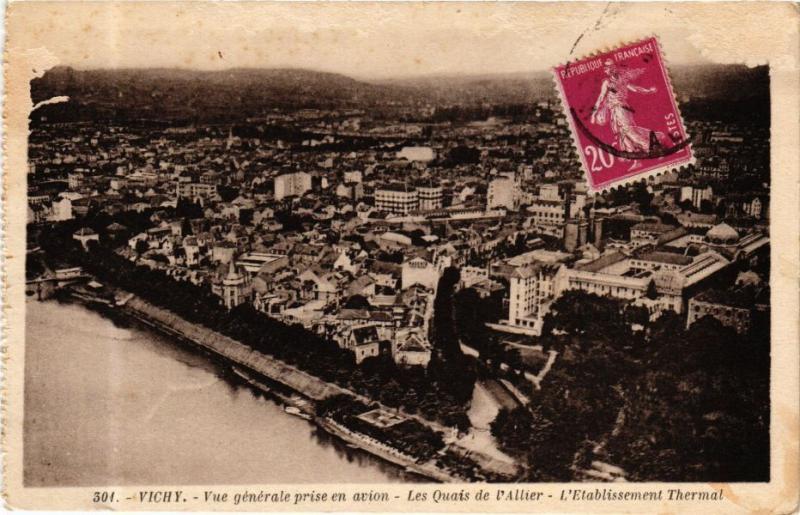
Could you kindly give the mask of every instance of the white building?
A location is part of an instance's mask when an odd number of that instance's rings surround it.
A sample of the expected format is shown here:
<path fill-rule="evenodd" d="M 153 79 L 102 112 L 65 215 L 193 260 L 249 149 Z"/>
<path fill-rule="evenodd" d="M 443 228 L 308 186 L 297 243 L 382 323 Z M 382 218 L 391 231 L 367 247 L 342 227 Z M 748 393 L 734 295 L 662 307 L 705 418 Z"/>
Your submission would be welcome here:
<path fill-rule="evenodd" d="M 99 241 L 99 235 L 94 231 L 90 228 L 84 227 L 73 233 L 73 239 L 79 241 L 85 250 L 88 250 L 88 246 L 90 241 Z"/>
<path fill-rule="evenodd" d="M 61 198 L 52 203 L 52 208 L 49 219 L 52 221 L 63 221 L 73 219 L 72 208 L 72 201 L 68 198 Z"/>
<path fill-rule="evenodd" d="M 683 292 L 687 288 L 726 268 L 731 262 L 716 252 L 708 251 L 692 258 L 683 255 L 657 251 L 650 251 L 629 256 L 619 252 L 609 252 L 590 262 L 578 264 L 573 268 L 560 264 L 526 264 L 516 269 L 510 278 L 509 307 L 509 317 L 505 324 L 532 334 L 540 335 L 542 323 L 551 303 L 568 290 L 579 290 L 606 297 L 632 301 L 636 304 L 645 306 L 655 316 L 662 311 L 670 310 L 680 314 L 684 312 Z M 647 296 L 655 288 L 655 299 Z"/>
<path fill-rule="evenodd" d="M 430 211 L 432 210 L 441 209 L 443 204 L 443 192 L 441 186 L 438 185 L 432 186 L 417 186 L 419 204 L 418 209 L 424 211 Z"/>
<path fill-rule="evenodd" d="M 275 200 L 281 200 L 286 197 L 291 196 L 301 196 L 312 188 L 312 184 L 311 175 L 306 172 L 294 172 L 277 176 L 274 180 L 274 192 Z"/>
<path fill-rule="evenodd" d="M 427 366 L 431 358 L 431 346 L 420 330 L 415 328 L 405 328 L 397 331 L 393 339 L 392 351 L 393 359 L 398 365 L 409 366 Z"/>
<path fill-rule="evenodd" d="M 73 191 L 78 189 L 82 187 L 85 181 L 85 174 L 78 172 L 68 173 L 68 188 Z"/>
<path fill-rule="evenodd" d="M 182 242 L 185 258 L 185 264 L 188 268 L 199 264 L 201 256 L 201 249 L 198 240 L 195 236 L 186 236 Z"/>
<path fill-rule="evenodd" d="M 739 204 L 743 212 L 755 218 L 761 218 L 764 207 L 764 203 L 757 196 L 751 199 L 753 200 L 744 201 Z"/>
<path fill-rule="evenodd" d="M 353 327 L 348 329 L 342 339 L 343 343 L 342 347 L 352 351 L 355 356 L 356 363 L 359 364 L 367 358 L 379 356 L 380 350 L 380 339 L 377 327 L 372 323 L 367 325 Z"/>
<path fill-rule="evenodd" d="M 700 187 L 692 186 L 682 186 L 680 192 L 680 197 L 679 202 L 683 202 L 689 200 L 695 208 L 699 210 L 701 207 L 703 199 L 704 200 L 712 201 L 713 197 L 713 191 L 711 186 Z"/>
<path fill-rule="evenodd" d="M 415 284 L 419 284 L 432 289 L 436 289 L 439 278 L 439 273 L 434 264 L 421 257 L 417 257 L 404 261 L 401 272 L 401 289 L 405 290 Z"/>
<path fill-rule="evenodd" d="M 343 175 L 343 182 L 361 183 L 363 179 L 362 172 L 357 170 L 355 171 L 345 171 Z"/>
<path fill-rule="evenodd" d="M 237 267 L 245 271 L 252 276 L 256 275 L 265 267 L 276 269 L 287 267 L 289 263 L 288 257 L 284 255 L 260 252 L 248 252 L 238 257 L 235 261 Z"/>
<path fill-rule="evenodd" d="M 511 177 L 505 176 L 501 176 L 492 180 L 489 184 L 487 195 L 487 210 L 503 207 L 510 210 L 516 210 L 519 206 L 519 183 Z"/>
<path fill-rule="evenodd" d="M 508 325 L 531 330 L 534 334 L 540 334 L 542 322 L 546 311 L 556 294 L 556 280 L 561 264 L 534 264 L 524 266 L 515 270 L 510 279 L 509 314 Z"/>
<path fill-rule="evenodd" d="M 237 271 L 233 260 L 231 260 L 229 266 L 228 274 L 222 279 L 221 292 L 224 304 L 227 309 L 231 309 L 249 300 L 251 293 L 251 287 L 248 274 L 242 274 Z"/>
<path fill-rule="evenodd" d="M 473 285 L 489 279 L 489 272 L 488 268 L 471 266 L 465 266 L 460 268 L 460 279 L 462 288 L 468 288 Z"/>
<path fill-rule="evenodd" d="M 357 201 L 363 197 L 363 184 L 359 182 L 345 182 L 337 185 L 335 192 L 337 196 L 342 198 L 346 198 Z"/>
<path fill-rule="evenodd" d="M 544 200 L 539 198 L 531 201 L 527 209 L 528 213 L 531 215 L 531 222 L 536 225 L 546 225 L 553 226 L 562 225 L 565 221 L 565 202 L 558 200 Z"/>
<path fill-rule="evenodd" d="M 545 184 L 540 186 L 538 198 L 542 200 L 557 201 L 563 200 L 560 194 L 559 188 L 558 184 Z"/>
<path fill-rule="evenodd" d="M 527 210 L 531 217 L 531 222 L 536 225 L 543 226 L 560 226 L 566 221 L 567 215 L 566 199 L 562 197 L 558 184 L 545 184 L 540 186 L 538 195 L 530 199 Z"/>
<path fill-rule="evenodd" d="M 399 215 L 406 215 L 419 208 L 419 195 L 417 189 L 412 187 L 407 187 L 403 185 L 389 185 L 384 187 L 376 189 L 374 195 L 375 205 L 376 209 Z"/>
<path fill-rule="evenodd" d="M 579 289 L 590 293 L 622 299 L 642 301 L 652 312 L 666 310 L 671 310 L 679 314 L 684 312 L 682 293 L 684 289 L 720 271 L 729 265 L 730 261 L 712 250 L 691 258 L 678 254 L 657 251 L 637 254 L 629 256 L 616 252 L 606 254 L 594 261 L 569 270 L 558 285 L 557 296 L 568 289 Z M 651 281 L 656 290 L 657 298 L 646 303 L 643 299 L 650 288 Z"/>
<path fill-rule="evenodd" d="M 630 241 L 642 244 L 655 244 L 664 239 L 669 237 L 673 234 L 677 234 L 677 228 L 674 226 L 663 224 L 659 222 L 654 223 L 648 222 L 642 222 L 632 226 L 630 232 Z"/>
<path fill-rule="evenodd" d="M 186 198 L 193 202 L 203 205 L 206 200 L 213 198 L 217 195 L 217 188 L 216 184 L 205 183 L 201 182 L 189 182 L 179 181 L 176 188 L 177 198 L 179 199 Z"/>
<path fill-rule="evenodd" d="M 435 157 L 435 153 L 433 149 L 429 147 L 417 146 L 407 146 L 398 151 L 396 155 L 397 159 L 406 159 L 409 161 L 418 161 L 425 162 L 432 161 Z"/>

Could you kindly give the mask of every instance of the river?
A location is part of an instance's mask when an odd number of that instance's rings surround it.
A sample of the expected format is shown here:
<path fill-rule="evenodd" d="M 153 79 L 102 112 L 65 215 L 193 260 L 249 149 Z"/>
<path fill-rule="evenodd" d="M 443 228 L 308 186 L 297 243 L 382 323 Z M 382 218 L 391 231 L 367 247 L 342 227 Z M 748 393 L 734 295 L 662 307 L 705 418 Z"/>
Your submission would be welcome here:
<path fill-rule="evenodd" d="M 123 328 L 81 305 L 29 299 L 26 303 L 26 366 L 24 436 L 24 479 L 26 486 L 88 486 L 166 484 L 177 485 L 303 483 L 381 483 L 414 480 L 402 470 L 340 443 L 305 420 L 286 414 L 281 406 L 233 380 L 211 360 L 139 325 Z"/>

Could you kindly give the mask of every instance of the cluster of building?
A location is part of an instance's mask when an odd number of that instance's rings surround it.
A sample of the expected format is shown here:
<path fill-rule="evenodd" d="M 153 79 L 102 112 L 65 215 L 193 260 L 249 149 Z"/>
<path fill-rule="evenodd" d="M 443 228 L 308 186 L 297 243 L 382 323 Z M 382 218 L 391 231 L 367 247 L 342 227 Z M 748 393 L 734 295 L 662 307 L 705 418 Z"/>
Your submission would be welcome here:
<path fill-rule="evenodd" d="M 725 222 L 714 226 L 703 234 L 689 233 L 686 228 L 662 224 L 658 221 L 642 221 L 630 227 L 630 239 L 604 241 L 594 234 L 595 244 L 587 242 L 571 253 L 536 250 L 506 261 L 514 266 L 509 274 L 505 266 L 497 273 L 507 273 L 510 286 L 508 319 L 500 322 L 518 331 L 538 335 L 550 305 L 567 290 L 579 290 L 598 295 L 630 301 L 635 305 L 645 306 L 653 319 L 667 310 L 680 314 L 688 314 L 688 325 L 700 318 L 700 299 L 707 298 L 717 285 L 733 282 L 740 272 L 745 272 L 768 258 L 769 238 L 758 230 L 742 236 Z M 718 303 L 725 305 L 725 296 L 714 295 Z M 703 313 L 716 316 L 716 311 L 704 308 Z M 733 324 L 740 331 L 748 324 Z M 727 325 L 732 325 L 728 319 L 717 317 Z M 601 228 L 602 222 L 592 225 Z"/>
<path fill-rule="evenodd" d="M 763 129 L 690 121 L 698 163 L 694 170 L 679 170 L 656 178 L 646 185 L 651 204 L 647 210 L 624 195 L 589 196 L 573 151 L 565 120 L 549 102 L 541 102 L 525 120 L 492 118 L 482 122 L 388 122 L 370 118 L 364 111 L 279 113 L 258 122 L 270 129 L 240 137 L 232 128 L 209 127 L 155 128 L 99 127 L 92 124 L 45 125 L 35 128 L 30 140 L 29 222 L 35 224 L 62 221 L 100 211 L 111 214 L 131 210 L 151 213 L 151 228 L 130 236 L 118 251 L 140 263 L 164 270 L 175 278 L 209 286 L 229 309 L 245 303 L 277 319 L 301 324 L 353 351 L 357 361 L 384 353 L 402 364 L 425 365 L 431 356 L 430 334 L 433 301 L 441 272 L 450 265 L 461 268 L 461 286 L 475 288 L 482 296 L 503 293 L 509 315 L 496 326 L 501 330 L 537 335 L 550 305 L 566 290 L 576 289 L 627 300 L 647 307 L 654 318 L 667 309 L 687 315 L 688 323 L 723 301 L 709 293 L 726 274 L 748 272 L 768 253 L 768 154 L 742 152 L 769 136 Z M 292 139 L 273 136 L 275 124 L 291 125 L 303 135 Z M 99 236 L 84 228 L 74 236 L 86 246 Z M 753 177 L 749 189 L 730 187 L 734 176 Z M 124 226 L 107 229 L 124 234 Z"/>

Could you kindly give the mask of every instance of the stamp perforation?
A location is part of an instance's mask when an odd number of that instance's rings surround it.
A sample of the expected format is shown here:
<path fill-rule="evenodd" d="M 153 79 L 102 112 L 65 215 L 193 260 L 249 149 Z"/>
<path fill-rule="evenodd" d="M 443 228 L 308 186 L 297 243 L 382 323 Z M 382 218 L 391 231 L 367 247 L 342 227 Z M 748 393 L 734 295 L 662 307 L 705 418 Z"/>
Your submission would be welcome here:
<path fill-rule="evenodd" d="M 659 66 L 669 93 L 671 104 L 679 120 L 680 126 L 686 138 L 691 138 L 681 111 L 679 103 L 676 97 L 669 72 L 667 56 L 657 35 L 651 34 L 612 46 L 608 45 L 570 61 L 551 67 L 552 76 L 564 115 L 567 119 L 574 148 L 578 154 L 580 162 L 587 177 L 587 187 L 590 193 L 602 193 L 650 179 L 672 171 L 677 170 L 696 163 L 696 159 L 690 145 L 687 146 L 690 157 L 674 160 L 681 162 L 678 166 L 673 162 L 668 162 L 644 171 L 638 170 L 622 176 L 609 183 L 599 185 L 595 185 L 589 180 L 590 169 L 584 155 L 575 122 L 570 112 L 570 106 L 557 71 L 560 67 L 568 68 L 571 62 L 580 62 L 609 53 L 619 48 L 637 45 L 649 40 L 654 41 L 658 51 Z"/>

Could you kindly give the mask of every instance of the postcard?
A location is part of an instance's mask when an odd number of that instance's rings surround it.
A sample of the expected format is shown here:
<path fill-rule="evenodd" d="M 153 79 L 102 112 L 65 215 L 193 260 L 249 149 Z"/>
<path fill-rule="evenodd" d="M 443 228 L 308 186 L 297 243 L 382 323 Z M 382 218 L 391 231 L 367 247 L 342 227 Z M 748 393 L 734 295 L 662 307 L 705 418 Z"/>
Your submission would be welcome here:
<path fill-rule="evenodd" d="M 3 499 L 9 509 L 43 510 L 341 512 L 785 513 L 798 509 L 799 366 L 798 339 L 800 91 L 798 5 L 786 3 L 182 2 L 14 2 L 7 5 L 4 74 L 4 280 Z"/>

